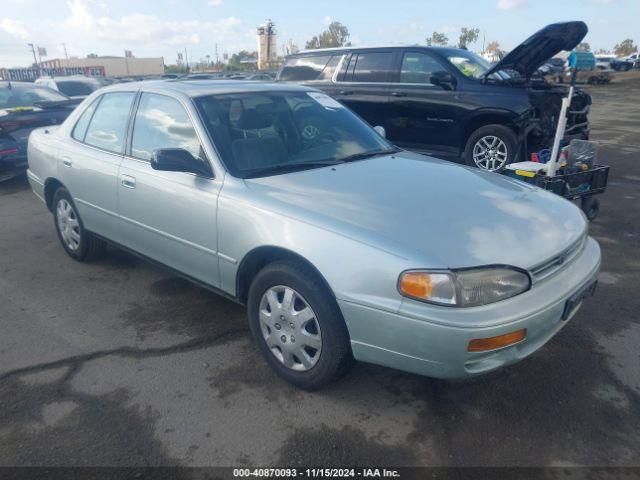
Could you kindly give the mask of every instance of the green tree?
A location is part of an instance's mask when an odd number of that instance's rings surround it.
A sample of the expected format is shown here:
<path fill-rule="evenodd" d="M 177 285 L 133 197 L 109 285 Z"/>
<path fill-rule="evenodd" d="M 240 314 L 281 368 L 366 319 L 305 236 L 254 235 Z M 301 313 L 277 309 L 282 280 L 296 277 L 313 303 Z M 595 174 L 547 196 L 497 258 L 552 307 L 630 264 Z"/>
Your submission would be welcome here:
<path fill-rule="evenodd" d="M 306 42 L 306 48 L 309 49 L 328 48 L 337 47 L 351 46 L 351 42 L 348 41 L 350 35 L 348 28 L 344 25 L 337 21 L 333 21 L 326 30 Z"/>
<path fill-rule="evenodd" d="M 478 38 L 479 32 L 479 28 L 473 28 L 461 27 L 460 34 L 458 43 L 458 47 L 464 49 L 468 49 L 468 45 L 476 42 Z"/>
<path fill-rule="evenodd" d="M 577 51 L 586 52 L 590 52 L 591 50 L 589 43 L 583 42 L 577 45 L 574 50 Z"/>
<path fill-rule="evenodd" d="M 627 56 L 637 52 L 638 48 L 634 43 L 633 39 L 625 39 L 614 47 L 614 52 L 616 56 Z"/>
<path fill-rule="evenodd" d="M 445 34 L 440 32 L 434 31 L 431 36 L 426 39 L 427 46 L 447 46 L 449 39 Z"/>

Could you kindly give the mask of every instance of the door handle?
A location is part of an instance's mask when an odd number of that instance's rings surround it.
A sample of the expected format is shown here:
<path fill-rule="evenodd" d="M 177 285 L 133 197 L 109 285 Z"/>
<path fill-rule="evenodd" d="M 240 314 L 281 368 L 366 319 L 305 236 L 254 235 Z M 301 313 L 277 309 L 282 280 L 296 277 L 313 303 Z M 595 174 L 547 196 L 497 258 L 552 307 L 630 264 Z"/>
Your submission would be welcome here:
<path fill-rule="evenodd" d="M 349 95 L 353 94 L 353 91 L 348 91 L 343 90 L 339 91 L 339 94 L 342 95 Z"/>
<path fill-rule="evenodd" d="M 63 158 L 62 162 L 64 167 L 69 168 L 73 167 L 72 166 L 72 163 L 70 159 L 66 158 Z"/>
<path fill-rule="evenodd" d="M 136 187 L 136 180 L 134 177 L 127 175 L 122 175 L 121 178 L 121 183 L 123 187 L 133 189 Z"/>
<path fill-rule="evenodd" d="M 403 92 L 392 92 L 391 95 L 395 97 L 406 97 L 407 95 L 407 93 Z"/>

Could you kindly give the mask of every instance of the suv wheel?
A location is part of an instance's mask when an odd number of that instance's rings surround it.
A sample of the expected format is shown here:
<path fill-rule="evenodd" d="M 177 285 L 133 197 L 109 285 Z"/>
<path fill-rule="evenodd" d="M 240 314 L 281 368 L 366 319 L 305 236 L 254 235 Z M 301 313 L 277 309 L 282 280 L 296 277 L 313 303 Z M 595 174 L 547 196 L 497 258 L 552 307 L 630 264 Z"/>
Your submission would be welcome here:
<path fill-rule="evenodd" d="M 302 389 L 315 390 L 341 377 L 351 365 L 352 357 L 347 329 L 334 297 L 326 286 L 311 269 L 294 262 L 283 261 L 268 265 L 255 276 L 249 291 L 247 305 L 250 328 L 263 356 L 280 377 Z"/>
<path fill-rule="evenodd" d="M 503 170 L 506 166 L 514 161 L 517 149 L 517 139 L 516 135 L 510 128 L 500 125 L 488 125 L 478 129 L 472 133 L 467 142 L 464 155 L 465 161 L 468 165 L 489 171 L 498 172 Z"/>
<path fill-rule="evenodd" d="M 55 192 L 53 200 L 53 213 L 56 230 L 59 239 L 63 247 L 69 256 L 78 261 L 87 261 L 95 259 L 103 255 L 106 250 L 106 242 L 95 237 L 89 232 L 85 230 L 81 219 L 68 191 L 61 187 Z"/>

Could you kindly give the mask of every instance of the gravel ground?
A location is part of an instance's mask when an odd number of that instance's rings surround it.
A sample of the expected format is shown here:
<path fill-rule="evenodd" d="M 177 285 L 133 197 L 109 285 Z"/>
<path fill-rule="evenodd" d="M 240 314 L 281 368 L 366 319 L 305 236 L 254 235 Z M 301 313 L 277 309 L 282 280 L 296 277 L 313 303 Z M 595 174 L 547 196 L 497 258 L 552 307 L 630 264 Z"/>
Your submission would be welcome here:
<path fill-rule="evenodd" d="M 638 108 L 640 81 L 633 78 L 593 89 L 593 138 L 601 142 L 601 159 L 612 166 L 609 189 L 602 199 L 601 213 L 590 229 L 604 251 L 598 292 L 548 345 L 521 363 L 484 377 L 464 382 L 439 381 L 361 363 L 343 380 L 321 392 L 307 393 L 292 388 L 275 377 L 251 343 L 243 308 L 115 249 L 106 258 L 88 265 L 69 260 L 58 243 L 49 213 L 31 193 L 23 177 L 0 185 L 0 465 L 88 466 L 93 465 L 132 466 L 181 465 L 188 466 L 349 465 L 540 466 L 563 465 L 640 466 L 640 274 L 640 138 Z"/>

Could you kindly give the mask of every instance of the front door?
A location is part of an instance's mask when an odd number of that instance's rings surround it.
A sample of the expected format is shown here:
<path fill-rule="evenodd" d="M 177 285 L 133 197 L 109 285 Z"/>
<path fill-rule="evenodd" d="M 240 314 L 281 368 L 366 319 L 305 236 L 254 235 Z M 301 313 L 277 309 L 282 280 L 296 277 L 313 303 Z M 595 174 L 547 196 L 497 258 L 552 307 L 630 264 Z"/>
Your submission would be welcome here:
<path fill-rule="evenodd" d="M 221 178 L 206 178 L 192 173 L 159 171 L 152 169 L 150 161 L 155 150 L 165 148 L 184 148 L 203 163 L 208 161 L 198 134 L 184 104 L 178 98 L 152 93 L 141 93 L 133 124 L 130 147 L 119 170 L 119 212 L 122 220 L 124 241 L 126 246 L 204 283 L 215 286 L 219 285 L 216 220 L 217 199 L 221 184 Z"/>
<path fill-rule="evenodd" d="M 388 121 L 387 136 L 392 142 L 404 148 L 436 152 L 459 153 L 459 120 L 462 114 L 456 91 L 436 85 L 430 81 L 435 72 L 446 72 L 445 68 L 433 57 L 426 52 L 408 50 L 403 52 L 398 74 L 390 89 L 390 116 Z"/>

